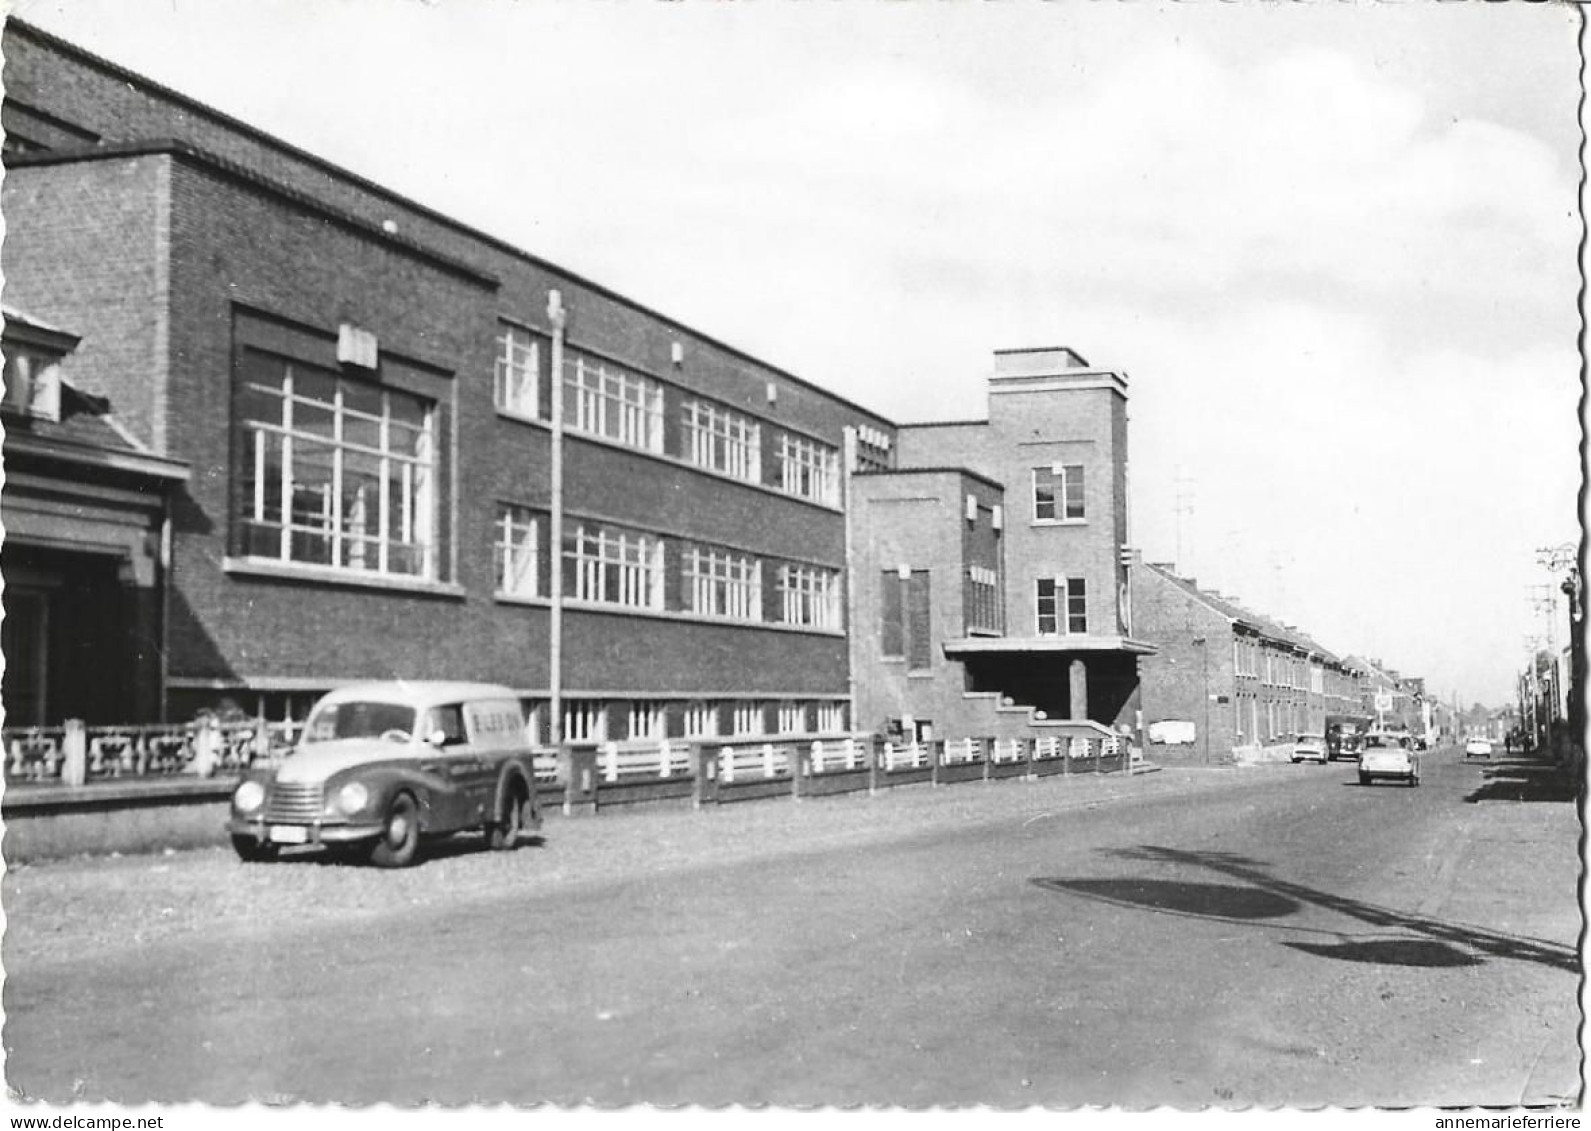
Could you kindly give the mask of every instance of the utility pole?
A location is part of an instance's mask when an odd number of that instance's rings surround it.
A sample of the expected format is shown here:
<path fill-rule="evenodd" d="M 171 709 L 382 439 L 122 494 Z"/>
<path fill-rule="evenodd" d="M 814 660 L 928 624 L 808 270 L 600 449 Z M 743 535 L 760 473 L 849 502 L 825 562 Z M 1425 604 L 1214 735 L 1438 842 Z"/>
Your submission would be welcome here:
<path fill-rule="evenodd" d="M 558 290 L 551 290 L 548 296 L 547 315 L 553 329 L 550 364 L 551 422 L 550 481 L 551 499 L 550 530 L 550 615 L 549 619 L 550 743 L 559 748 L 563 738 L 562 702 L 563 526 L 563 355 L 567 315 Z"/>
<path fill-rule="evenodd" d="M 1554 579 L 1557 588 L 1567 599 L 1569 618 L 1569 664 L 1566 711 L 1571 749 L 1583 757 L 1586 723 L 1583 687 L 1586 675 L 1586 661 L 1583 636 L 1582 578 L 1580 568 L 1580 546 L 1576 543 L 1565 543 L 1557 546 L 1537 548 L 1537 561 Z M 1555 641 L 1556 597 L 1554 592 L 1549 627 L 1549 637 L 1554 670 L 1558 670 L 1561 660 Z"/>
<path fill-rule="evenodd" d="M 1184 577 L 1194 576 L 1195 572 L 1184 557 L 1184 515 L 1190 516 L 1196 511 L 1195 482 L 1187 473 L 1184 467 L 1178 466 L 1175 479 L 1176 551 L 1177 570 Z"/>

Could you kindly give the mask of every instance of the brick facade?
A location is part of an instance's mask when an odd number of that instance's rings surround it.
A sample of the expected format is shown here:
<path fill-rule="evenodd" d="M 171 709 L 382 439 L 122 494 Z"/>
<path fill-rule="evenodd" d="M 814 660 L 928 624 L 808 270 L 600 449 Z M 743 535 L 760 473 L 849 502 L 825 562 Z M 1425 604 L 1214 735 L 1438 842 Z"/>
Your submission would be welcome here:
<path fill-rule="evenodd" d="M 729 716 L 734 705 L 792 703 L 815 726 L 819 705 L 846 707 L 852 686 L 844 623 L 846 528 L 842 482 L 821 502 L 799 497 L 780 482 L 784 445 L 825 452 L 838 482 L 848 432 L 892 433 L 890 422 L 779 369 L 13 20 L 6 25 L 8 151 L 3 205 L 10 227 L 3 257 L 10 299 L 82 336 L 72 376 L 113 405 L 118 420 L 150 451 L 186 461 L 193 475 L 174 501 L 164 664 L 166 713 L 177 719 L 224 700 L 273 713 L 301 711 L 311 694 L 345 680 L 388 677 L 488 679 L 549 697 L 551 591 L 571 565 L 549 542 L 552 509 L 549 292 L 562 297 L 565 353 L 659 388 L 661 450 L 565 428 L 562 463 L 564 530 L 621 530 L 662 548 L 658 608 L 567 602 L 563 611 L 561 692 L 611 705 L 609 736 L 623 737 L 632 700 L 665 702 L 667 725 L 677 734 L 688 701 Z M 248 551 L 240 526 L 253 436 L 241 426 L 243 375 L 260 357 L 360 389 L 396 391 L 429 406 L 435 565 L 423 579 L 260 560 Z M 702 468 L 690 453 L 682 417 L 697 398 L 759 430 L 760 485 Z M 762 590 L 755 616 L 729 619 L 693 613 L 683 563 L 693 547 L 754 561 Z M 540 401 L 530 414 L 504 413 L 493 396 L 498 333 L 510 325 L 540 344 Z M 508 599 L 496 591 L 498 524 L 507 506 L 537 525 L 536 593 Z M 791 623 L 783 581 L 829 584 L 839 614 L 819 623 Z M 378 365 L 351 368 L 338 357 L 339 334 L 350 326 L 378 343 Z"/>

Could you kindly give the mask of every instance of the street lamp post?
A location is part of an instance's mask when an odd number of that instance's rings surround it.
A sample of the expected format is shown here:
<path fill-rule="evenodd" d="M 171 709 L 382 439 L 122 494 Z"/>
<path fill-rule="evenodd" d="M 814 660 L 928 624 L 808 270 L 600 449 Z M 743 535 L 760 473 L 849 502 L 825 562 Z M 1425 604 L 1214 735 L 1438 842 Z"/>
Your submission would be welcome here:
<path fill-rule="evenodd" d="M 1200 649 L 1201 659 L 1202 724 L 1201 728 L 1202 740 L 1202 757 L 1204 764 L 1209 764 L 1211 757 L 1211 751 L 1209 731 L 1209 716 L 1208 653 L 1207 641 L 1206 637 L 1196 637 L 1190 642 Z"/>

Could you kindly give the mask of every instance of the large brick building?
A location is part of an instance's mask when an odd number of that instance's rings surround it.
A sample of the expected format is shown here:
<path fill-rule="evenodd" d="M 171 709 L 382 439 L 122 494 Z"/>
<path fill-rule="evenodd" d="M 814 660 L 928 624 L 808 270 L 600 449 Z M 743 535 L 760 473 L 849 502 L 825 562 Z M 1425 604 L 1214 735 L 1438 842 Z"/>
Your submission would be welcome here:
<path fill-rule="evenodd" d="M 1069 348 L 999 350 L 989 382 L 988 420 L 899 427 L 895 468 L 857 476 L 853 485 L 853 537 L 856 568 L 853 655 L 859 672 L 858 719 L 871 729 L 996 736 L 1044 732 L 1066 722 L 1104 733 L 1136 728 L 1138 657 L 1154 650 L 1132 637 L 1126 562 L 1126 380 L 1120 373 L 1094 368 Z"/>
<path fill-rule="evenodd" d="M 190 473 L 169 507 L 158 644 L 144 659 L 159 670 L 159 702 L 142 709 L 180 719 L 225 700 L 272 715 L 300 712 L 307 697 L 349 678 L 441 676 L 503 680 L 544 701 L 542 729 L 578 738 L 846 727 L 851 678 L 843 625 L 845 437 L 890 435 L 888 420 L 657 313 L 420 206 L 13 19 L 6 24 L 6 300 L 77 340 L 60 365 L 65 380 L 106 400 L 118 421 L 154 458 L 180 461 Z M 51 617 L 52 650 L 83 648 L 91 628 Z M 41 717 L 58 718 L 70 708 L 60 681 L 47 691 Z M 12 532 L 6 570 L 32 550 L 33 535 Z M 7 596 L 12 607 L 30 596 L 20 579 Z M 102 550 L 68 547 L 79 564 Z M 110 602 L 128 595 L 96 581 Z"/>
<path fill-rule="evenodd" d="M 107 541 L 74 526 L 63 507 L 21 525 L 27 482 L 5 486 L 7 621 L 34 627 L 8 636 L 7 706 L 16 721 L 180 719 L 227 704 L 269 717 L 297 716 L 320 691 L 352 679 L 443 677 L 507 682 L 534 704 L 543 738 L 568 741 L 805 734 L 880 727 L 908 716 L 990 733 L 976 712 L 1006 705 L 1022 725 L 1067 718 L 1101 729 L 1129 719 L 1138 678 L 1125 605 L 1125 382 L 1061 350 L 1000 354 L 987 422 L 905 428 L 802 379 L 14 19 L 5 24 L 6 302 L 56 334 L 58 375 L 116 423 L 117 498 L 136 537 Z M 931 517 L 942 544 L 920 558 L 885 496 L 923 490 L 950 501 Z M 34 414 L 13 403 L 5 456 L 15 466 Z M 97 655 L 95 698 L 71 690 L 83 671 L 59 658 Z M 918 636 L 918 614 L 938 617 L 932 638 Z"/>

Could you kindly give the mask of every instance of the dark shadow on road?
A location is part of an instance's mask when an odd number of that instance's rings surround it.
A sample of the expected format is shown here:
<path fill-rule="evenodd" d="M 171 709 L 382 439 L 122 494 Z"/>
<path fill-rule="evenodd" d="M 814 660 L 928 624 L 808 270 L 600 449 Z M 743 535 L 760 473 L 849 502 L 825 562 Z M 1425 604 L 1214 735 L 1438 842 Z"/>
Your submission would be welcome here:
<path fill-rule="evenodd" d="M 1555 764 L 1543 758 L 1522 755 L 1487 763 L 1483 775 L 1483 784 L 1464 798 L 1469 804 L 1490 801 L 1541 802 L 1572 803 L 1578 799 L 1583 785 L 1574 766 Z"/>
<path fill-rule="evenodd" d="M 1425 967 L 1459 967 L 1481 965 L 1483 960 L 1444 942 L 1419 939 L 1383 939 L 1324 944 L 1300 941 L 1283 941 L 1284 946 L 1318 956 L 1371 964 Z"/>
<path fill-rule="evenodd" d="M 1154 910 L 1240 920 L 1276 918 L 1295 913 L 1300 908 L 1296 902 L 1250 886 L 1133 879 L 1079 880 L 1042 878 L 1034 881 L 1039 886 L 1118 904 L 1144 907 Z"/>
<path fill-rule="evenodd" d="M 1242 895 L 1232 894 L 1231 886 L 1127 879 L 1110 880 L 1039 878 L 1031 882 L 1048 890 L 1097 898 L 1110 898 L 1122 904 L 1290 930 L 1305 930 L 1284 924 L 1261 921 L 1287 915 L 1307 904 L 1324 908 L 1386 931 L 1396 931 L 1412 937 L 1403 939 L 1353 940 L 1340 932 L 1315 930 L 1310 933 L 1334 935 L 1343 941 L 1332 945 L 1298 944 L 1293 949 L 1348 961 L 1440 966 L 1475 965 L 1492 958 L 1529 962 L 1571 973 L 1580 973 L 1580 957 L 1574 947 L 1464 924 L 1451 923 L 1361 901 L 1273 877 L 1265 871 L 1266 863 L 1236 854 L 1144 845 L 1136 848 L 1104 850 L 1110 855 L 1131 861 L 1201 867 L 1243 882 Z M 1269 897 L 1271 907 L 1289 909 L 1268 915 L 1242 914 L 1229 910 L 1267 906 L 1261 897 Z M 1200 907 L 1197 895 L 1203 889 L 1225 893 Z M 1175 901 L 1156 902 L 1148 896 L 1179 890 Z"/>
<path fill-rule="evenodd" d="M 283 851 L 273 863 L 280 864 L 293 863 L 326 867 L 345 867 L 374 868 L 368 858 L 368 847 L 307 846 Z M 419 868 L 432 861 L 466 855 L 489 853 L 483 834 L 464 833 L 454 836 L 423 840 L 417 849 L 412 867 Z M 539 834 L 523 836 L 514 851 L 537 848 L 545 845 L 545 838 Z"/>

